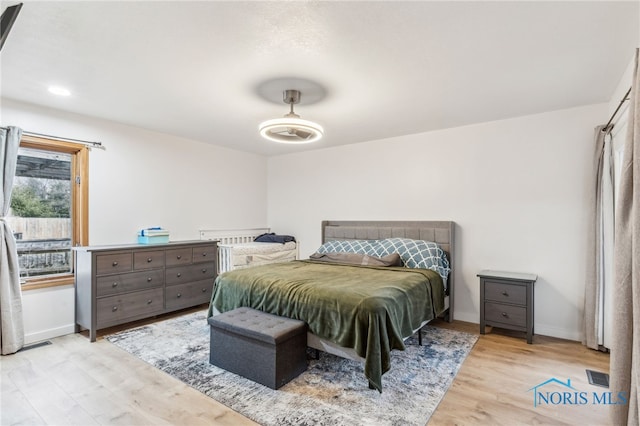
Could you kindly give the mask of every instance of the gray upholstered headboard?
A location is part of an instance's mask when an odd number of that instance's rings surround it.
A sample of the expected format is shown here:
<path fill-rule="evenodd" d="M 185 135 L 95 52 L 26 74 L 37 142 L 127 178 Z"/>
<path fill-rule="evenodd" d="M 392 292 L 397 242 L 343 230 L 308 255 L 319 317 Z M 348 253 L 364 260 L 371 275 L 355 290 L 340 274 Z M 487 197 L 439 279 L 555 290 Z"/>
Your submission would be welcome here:
<path fill-rule="evenodd" d="M 448 278 L 447 291 L 449 298 L 449 311 L 448 320 L 453 321 L 454 262 L 455 256 L 455 237 L 454 232 L 455 222 L 451 221 L 338 221 L 328 220 L 322 222 L 322 243 L 335 240 L 380 239 L 396 237 L 416 239 L 435 242 L 446 252 L 450 265 L 451 271 Z"/>

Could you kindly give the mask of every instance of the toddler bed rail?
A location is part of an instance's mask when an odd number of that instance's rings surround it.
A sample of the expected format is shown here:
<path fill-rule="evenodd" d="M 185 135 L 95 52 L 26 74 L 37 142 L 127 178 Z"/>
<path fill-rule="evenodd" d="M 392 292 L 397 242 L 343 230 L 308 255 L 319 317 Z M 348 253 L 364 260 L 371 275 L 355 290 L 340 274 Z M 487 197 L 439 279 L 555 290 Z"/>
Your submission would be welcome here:
<path fill-rule="evenodd" d="M 231 270 L 271 263 L 294 260 L 298 258 L 298 250 L 297 243 L 290 242 L 285 244 L 275 243 L 264 243 L 254 242 L 255 238 L 263 234 L 271 232 L 269 228 L 250 228 L 252 229 L 218 230 L 200 230 L 200 239 L 205 240 L 218 240 L 218 274 Z"/>

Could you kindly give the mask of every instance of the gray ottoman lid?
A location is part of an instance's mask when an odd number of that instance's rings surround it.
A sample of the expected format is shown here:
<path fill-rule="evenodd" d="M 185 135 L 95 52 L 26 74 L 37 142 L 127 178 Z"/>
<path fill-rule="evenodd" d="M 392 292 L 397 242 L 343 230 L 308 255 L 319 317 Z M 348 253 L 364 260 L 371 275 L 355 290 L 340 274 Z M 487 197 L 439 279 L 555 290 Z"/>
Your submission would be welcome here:
<path fill-rule="evenodd" d="M 211 326 L 267 343 L 276 344 L 289 339 L 306 331 L 307 327 L 305 322 L 298 320 L 282 317 L 245 307 L 241 307 L 221 314 L 210 317 L 208 321 Z"/>

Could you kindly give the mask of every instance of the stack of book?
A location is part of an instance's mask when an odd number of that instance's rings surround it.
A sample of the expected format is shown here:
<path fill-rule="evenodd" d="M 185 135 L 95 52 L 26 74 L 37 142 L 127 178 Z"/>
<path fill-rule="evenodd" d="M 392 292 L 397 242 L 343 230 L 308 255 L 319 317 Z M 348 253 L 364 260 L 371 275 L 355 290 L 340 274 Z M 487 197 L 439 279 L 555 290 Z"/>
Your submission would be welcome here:
<path fill-rule="evenodd" d="M 164 229 L 160 227 L 153 227 L 151 228 L 146 228 L 141 230 L 138 235 L 138 243 L 145 244 L 169 243 L 169 231 Z"/>

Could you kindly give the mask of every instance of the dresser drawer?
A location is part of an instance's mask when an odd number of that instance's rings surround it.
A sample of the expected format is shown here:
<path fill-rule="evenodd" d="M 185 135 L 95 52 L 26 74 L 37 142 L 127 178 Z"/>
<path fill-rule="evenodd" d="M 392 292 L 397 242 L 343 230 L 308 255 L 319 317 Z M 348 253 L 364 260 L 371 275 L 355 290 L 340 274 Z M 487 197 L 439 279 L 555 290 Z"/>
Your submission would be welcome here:
<path fill-rule="evenodd" d="M 134 258 L 134 270 L 149 269 L 156 268 L 160 268 L 164 267 L 165 257 L 163 249 L 158 251 L 150 251 L 134 252 L 133 256 Z"/>
<path fill-rule="evenodd" d="M 188 247 L 189 248 L 174 249 L 166 251 L 166 266 L 174 266 L 190 264 L 192 263 L 193 249 Z"/>
<path fill-rule="evenodd" d="M 106 297 L 97 299 L 97 328 L 118 324 L 131 317 L 141 317 L 163 312 L 164 308 L 164 292 L 163 288 L 156 288 L 142 291 Z"/>
<path fill-rule="evenodd" d="M 526 320 L 527 311 L 526 307 L 515 306 L 489 302 L 484 303 L 485 322 L 488 324 L 497 326 L 504 325 L 512 327 L 520 327 L 525 331 L 527 323 Z"/>
<path fill-rule="evenodd" d="M 205 245 L 193 247 L 193 263 L 202 262 L 210 262 L 215 260 L 216 254 L 217 244 L 213 244 L 211 245 Z"/>
<path fill-rule="evenodd" d="M 132 252 L 126 252 L 124 253 L 110 254 L 96 255 L 96 274 L 99 275 L 108 274 L 131 271 L 132 269 Z"/>
<path fill-rule="evenodd" d="M 485 291 L 484 296 L 485 300 L 516 304 L 522 305 L 526 305 L 526 286 L 522 285 L 501 283 L 502 282 L 486 280 L 485 283 Z"/>
<path fill-rule="evenodd" d="M 215 278 L 216 272 L 215 262 L 210 262 L 208 263 L 201 263 L 184 266 L 179 266 L 168 268 L 166 270 L 166 284 L 169 285 L 180 284 L 195 281 L 210 279 L 213 284 L 213 278 Z"/>
<path fill-rule="evenodd" d="M 206 280 L 192 283 L 169 286 L 166 289 L 166 306 L 167 310 L 176 310 L 184 307 L 188 307 L 209 302 L 211 299 L 213 284 L 212 280 Z"/>
<path fill-rule="evenodd" d="M 98 297 L 122 293 L 149 288 L 162 286 L 164 283 L 164 269 L 157 269 L 145 271 L 97 277 L 97 288 L 96 293 Z"/>

